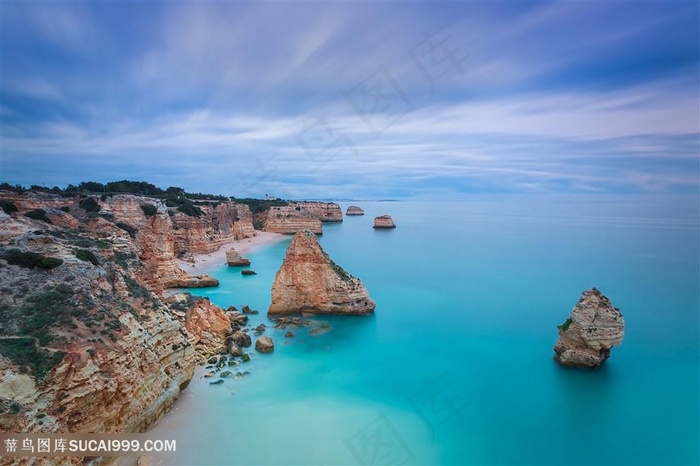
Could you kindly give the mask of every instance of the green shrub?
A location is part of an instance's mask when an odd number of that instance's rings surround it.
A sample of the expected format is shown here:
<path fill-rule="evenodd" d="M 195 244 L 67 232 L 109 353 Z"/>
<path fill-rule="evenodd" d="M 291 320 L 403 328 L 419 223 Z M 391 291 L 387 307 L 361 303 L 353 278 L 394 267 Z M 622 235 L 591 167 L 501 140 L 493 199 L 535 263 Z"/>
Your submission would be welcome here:
<path fill-rule="evenodd" d="M 567 331 L 572 322 L 572 320 L 571 318 L 567 318 L 565 322 L 557 327 L 559 329 L 563 331 Z"/>
<path fill-rule="evenodd" d="M 192 204 L 184 204 L 179 206 L 178 206 L 177 210 L 189 216 L 195 217 L 199 217 L 203 214 L 202 210 Z"/>
<path fill-rule="evenodd" d="M 26 212 L 24 215 L 29 218 L 36 220 L 42 221 L 50 224 L 52 223 L 50 219 L 47 217 L 46 212 L 42 209 L 36 209 Z"/>
<path fill-rule="evenodd" d="M 146 217 L 148 217 L 155 216 L 157 213 L 157 207 L 149 204 L 145 204 L 140 206 L 142 210 Z"/>
<path fill-rule="evenodd" d="M 0 206 L 5 213 L 10 214 L 14 212 L 18 212 L 18 209 L 15 204 L 9 201 L 1 200 L 0 201 Z"/>
<path fill-rule="evenodd" d="M 83 261 L 89 262 L 96 266 L 99 265 L 98 259 L 92 251 L 84 249 L 81 249 L 75 252 L 75 257 Z"/>
<path fill-rule="evenodd" d="M 66 206 L 62 206 L 64 207 L 60 207 L 60 211 L 61 209 L 62 211 L 67 213 L 70 212 L 70 207 Z"/>
<path fill-rule="evenodd" d="M 50 352 L 42 348 L 37 347 L 33 337 L 24 338 L 8 339 L 0 338 L 0 354 L 8 358 L 20 368 L 29 372 L 36 378 L 40 380 L 44 378 L 56 365 L 62 361 L 66 353 L 60 351 Z"/>
<path fill-rule="evenodd" d="M 63 260 L 58 258 L 50 257 L 45 257 L 40 261 L 38 262 L 37 267 L 48 270 L 55 268 L 63 264 Z"/>
<path fill-rule="evenodd" d="M 136 228 L 128 224 L 122 222 L 118 222 L 117 224 L 116 222 L 116 226 L 123 230 L 127 232 L 131 238 L 136 238 L 137 230 Z"/>
<path fill-rule="evenodd" d="M 25 268 L 31 269 L 37 266 L 45 257 L 40 254 L 32 252 L 25 252 L 18 249 L 11 249 L 3 252 L 3 258 L 11 265 L 16 265 Z"/>
<path fill-rule="evenodd" d="M 92 197 L 86 197 L 79 202 L 79 206 L 87 212 L 99 212 L 101 208 L 98 202 Z"/>

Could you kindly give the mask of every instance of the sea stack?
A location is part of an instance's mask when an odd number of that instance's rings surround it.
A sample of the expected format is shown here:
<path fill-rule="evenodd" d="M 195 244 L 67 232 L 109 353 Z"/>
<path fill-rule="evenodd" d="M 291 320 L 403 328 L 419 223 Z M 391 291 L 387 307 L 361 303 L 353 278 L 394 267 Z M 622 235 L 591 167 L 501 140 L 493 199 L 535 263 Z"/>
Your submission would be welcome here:
<path fill-rule="evenodd" d="M 390 229 L 397 228 L 393 221 L 392 217 L 389 215 L 383 215 L 374 218 L 374 224 L 373 228 L 378 229 Z"/>
<path fill-rule="evenodd" d="M 334 262 L 322 249 L 315 234 L 308 230 L 303 230 L 295 234 L 288 248 L 282 265 L 276 274 L 271 293 L 271 302 L 268 312 L 268 316 L 278 316 L 300 314 L 366 315 L 373 312 L 376 305 L 369 297 L 367 290 L 359 279 L 349 274 Z"/>
<path fill-rule="evenodd" d="M 346 211 L 346 215 L 349 216 L 360 216 L 364 215 L 364 211 L 362 208 L 352 205 L 354 206 L 349 206 Z"/>
<path fill-rule="evenodd" d="M 228 266 L 248 266 L 252 263 L 249 260 L 241 256 L 234 248 L 230 248 L 226 253 L 226 258 Z"/>
<path fill-rule="evenodd" d="M 599 366 L 610 357 L 611 348 L 620 344 L 624 336 L 624 319 L 619 310 L 613 306 L 609 299 L 603 295 L 595 288 L 591 288 L 583 293 L 581 298 L 572 310 L 569 318 L 559 327 L 559 338 L 554 347 L 555 359 L 559 364 L 569 367 L 594 368 Z"/>

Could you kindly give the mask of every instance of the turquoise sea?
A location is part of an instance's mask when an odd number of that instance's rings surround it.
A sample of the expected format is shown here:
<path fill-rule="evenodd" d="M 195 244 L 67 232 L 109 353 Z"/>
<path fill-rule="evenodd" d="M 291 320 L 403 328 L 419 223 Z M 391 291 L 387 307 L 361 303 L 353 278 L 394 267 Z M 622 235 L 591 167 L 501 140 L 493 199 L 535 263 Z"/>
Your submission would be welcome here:
<path fill-rule="evenodd" d="M 177 438 L 177 454 L 156 460 L 162 464 L 520 464 L 527 465 L 698 464 L 700 460 L 700 358 L 699 349 L 700 271 L 698 197 L 580 196 L 553 198 L 503 195 L 462 202 L 356 202 L 367 211 L 364 217 L 345 217 L 343 224 L 325 224 L 321 244 L 335 261 L 364 282 L 377 305 L 375 316 L 314 319 L 332 324 L 333 331 L 321 336 L 308 336 L 308 329 L 295 329 L 296 337 L 285 341 L 283 330 L 267 329 L 277 345 L 273 354 L 260 355 L 251 348 L 252 361 L 233 370 L 250 370 L 249 376 L 213 386 L 199 372 L 169 415 L 152 432 L 162 438 Z M 622 311 L 627 324 L 624 342 L 601 369 L 588 372 L 561 368 L 551 359 L 558 328 L 586 288 L 597 287 Z M 247 304 L 261 311 L 251 322 L 265 322 L 272 282 L 289 240 L 249 254 L 256 276 L 242 277 L 239 269 L 223 266 L 211 271 L 221 282 L 219 289 L 193 290 L 222 306 Z M 390 231 L 373 231 L 372 218 L 391 213 L 398 227 Z"/>

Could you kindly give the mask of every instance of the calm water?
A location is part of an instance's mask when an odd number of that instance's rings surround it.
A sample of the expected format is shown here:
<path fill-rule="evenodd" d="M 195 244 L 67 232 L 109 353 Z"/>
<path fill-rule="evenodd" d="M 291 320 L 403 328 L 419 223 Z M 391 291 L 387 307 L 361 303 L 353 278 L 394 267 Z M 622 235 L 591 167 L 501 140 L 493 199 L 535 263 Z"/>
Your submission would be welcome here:
<path fill-rule="evenodd" d="M 164 438 L 178 438 L 178 455 L 162 460 L 164 464 L 693 464 L 699 463 L 699 282 L 698 200 L 640 198 L 547 200 L 504 196 L 460 203 L 358 203 L 367 211 L 365 217 L 346 217 L 342 224 L 325 225 L 321 244 L 336 262 L 363 280 L 377 304 L 376 316 L 318 319 L 332 324 L 333 332 L 315 338 L 305 329 L 295 329 L 296 337 L 285 342 L 284 331 L 267 330 L 277 344 L 272 355 L 251 354 L 250 376 L 212 387 L 197 375 L 174 410 L 154 431 Z M 551 360 L 558 329 L 584 290 L 595 285 L 622 310 L 627 324 L 625 340 L 600 371 L 562 370 Z M 223 284 L 216 290 L 197 291 L 222 306 L 247 304 L 262 311 L 252 322 L 265 322 L 271 284 L 289 241 L 285 241 L 249 255 L 258 276 L 242 277 L 237 269 L 219 268 L 212 272 Z M 391 231 L 373 231 L 373 216 L 390 213 L 399 227 Z"/>

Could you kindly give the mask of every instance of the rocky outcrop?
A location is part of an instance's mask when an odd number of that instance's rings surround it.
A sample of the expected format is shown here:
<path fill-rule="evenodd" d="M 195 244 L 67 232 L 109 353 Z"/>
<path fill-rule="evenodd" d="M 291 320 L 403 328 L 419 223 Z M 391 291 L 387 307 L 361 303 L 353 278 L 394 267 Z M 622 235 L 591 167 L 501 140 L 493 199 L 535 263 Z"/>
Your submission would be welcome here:
<path fill-rule="evenodd" d="M 196 297 L 188 293 L 178 293 L 168 298 L 167 301 L 174 313 L 184 325 L 190 336 L 190 342 L 194 345 L 198 362 L 205 362 L 211 355 L 223 352 L 227 349 L 227 338 L 231 333 L 231 321 L 223 309 L 212 303 L 208 298 Z"/>
<path fill-rule="evenodd" d="M 272 206 L 262 214 L 262 223 L 264 231 L 283 234 L 294 234 L 299 231 L 304 230 L 308 230 L 319 235 L 323 233 L 321 221 L 306 211 L 297 210 L 290 204 L 285 206 Z"/>
<path fill-rule="evenodd" d="M 373 228 L 378 229 L 392 229 L 396 227 L 392 218 L 390 215 L 383 215 L 374 218 L 374 224 Z"/>
<path fill-rule="evenodd" d="M 323 314 L 362 315 L 372 313 L 376 305 L 369 297 L 366 289 L 359 279 L 349 274 L 334 262 L 330 258 L 322 249 L 315 234 L 307 230 L 296 233 L 289 246 L 282 265 L 276 274 L 271 293 L 271 302 L 268 312 L 269 317 L 291 314 Z"/>
<path fill-rule="evenodd" d="M 318 235 L 323 233 L 322 222 L 343 222 L 342 210 L 338 204 L 329 202 L 303 201 L 298 202 L 291 202 L 283 206 L 272 206 L 261 214 L 260 220 L 263 226 L 263 230 L 283 234 L 294 234 L 299 231 L 305 230 L 309 230 Z"/>
<path fill-rule="evenodd" d="M 174 250 L 176 255 L 187 253 L 210 253 L 217 250 L 226 242 L 256 236 L 253 228 L 251 211 L 247 205 L 230 202 L 225 202 L 214 205 L 197 202 L 196 207 L 203 213 L 198 216 L 191 216 L 172 208 L 169 211 L 173 225 Z"/>
<path fill-rule="evenodd" d="M 101 217 L 81 223 L 81 230 L 66 229 L 17 215 L 0 219 L 1 238 L 15 235 L 0 245 L 0 282 L 6 285 L 0 296 L 0 405 L 13 407 L 0 413 L 0 431 L 8 432 L 142 432 L 155 423 L 169 408 L 192 377 L 195 364 L 195 352 L 190 340 L 191 336 L 164 302 L 146 287 L 137 273 L 145 267 L 138 259 L 138 248 L 126 232 Z M 26 260 L 36 254 L 63 260 L 61 264 L 49 271 L 34 267 Z"/>
<path fill-rule="evenodd" d="M 559 327 L 559 337 L 554 347 L 555 355 L 555 360 L 564 366 L 590 368 L 598 367 L 610 357 L 611 348 L 620 344 L 624 336 L 624 319 L 619 310 L 613 306 L 609 299 L 603 295 L 595 288 L 591 288 L 583 293 L 582 297 L 572 310 L 569 318 Z"/>
<path fill-rule="evenodd" d="M 248 206 L 227 201 L 216 206 L 202 205 L 198 207 L 203 214 L 198 217 L 186 215 L 173 208 L 168 208 L 158 199 L 133 195 L 87 196 L 62 197 L 57 194 L 29 192 L 22 194 L 0 190 L 0 200 L 12 203 L 18 210 L 17 217 L 21 217 L 29 210 L 42 209 L 52 225 L 73 230 L 87 230 L 121 254 L 124 244 L 130 243 L 135 246 L 132 252 L 139 258 L 140 266 L 135 272 L 148 288 L 158 292 L 165 288 L 200 286 L 216 286 L 217 282 L 210 280 L 199 280 L 190 276 L 178 266 L 177 255 L 189 252 L 210 252 L 217 249 L 223 241 L 253 236 L 252 218 Z"/>
<path fill-rule="evenodd" d="M 343 222 L 343 217 L 342 210 L 338 204 L 331 202 L 307 201 L 302 201 L 300 202 L 291 202 L 289 206 L 298 211 L 303 211 L 308 213 L 322 222 Z"/>
<path fill-rule="evenodd" d="M 248 266 L 251 264 L 250 260 L 242 257 L 234 248 L 230 248 L 226 253 L 226 261 L 229 266 Z"/>
<path fill-rule="evenodd" d="M 258 352 L 265 353 L 271 353 L 274 349 L 274 342 L 270 337 L 266 336 L 261 336 L 263 337 L 258 338 L 255 344 L 255 348 Z"/>
<path fill-rule="evenodd" d="M 351 216 L 360 216 L 364 215 L 364 211 L 362 208 L 352 205 L 354 206 L 349 206 L 346 211 L 346 215 Z"/>

